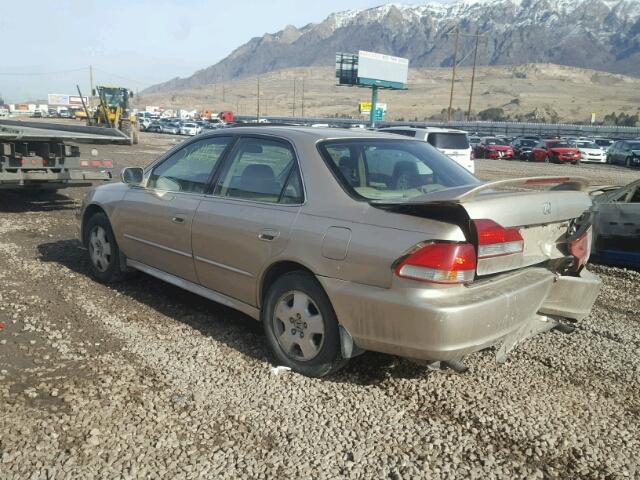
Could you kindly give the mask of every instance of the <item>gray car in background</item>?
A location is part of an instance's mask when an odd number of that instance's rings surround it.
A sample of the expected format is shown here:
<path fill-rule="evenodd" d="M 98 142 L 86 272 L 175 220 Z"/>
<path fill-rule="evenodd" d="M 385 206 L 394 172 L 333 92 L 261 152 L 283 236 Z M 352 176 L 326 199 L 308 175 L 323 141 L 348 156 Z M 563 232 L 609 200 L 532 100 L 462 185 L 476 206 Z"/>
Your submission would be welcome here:
<path fill-rule="evenodd" d="M 591 204 L 580 179 L 544 177 L 484 183 L 427 143 L 403 136 L 364 131 L 318 128 L 265 126 L 228 129 L 203 134 L 180 144 L 144 169 L 124 168 L 121 182 L 94 188 L 84 199 L 80 214 L 82 244 L 86 246 L 92 275 L 102 282 L 120 281 L 128 270 L 138 270 L 238 310 L 263 323 L 267 342 L 277 362 L 309 376 L 326 376 L 366 349 L 460 368 L 466 355 L 495 345 L 499 361 L 522 339 L 588 315 L 598 293 L 600 281 L 585 268 L 589 253 L 590 227 L 575 222 Z"/>

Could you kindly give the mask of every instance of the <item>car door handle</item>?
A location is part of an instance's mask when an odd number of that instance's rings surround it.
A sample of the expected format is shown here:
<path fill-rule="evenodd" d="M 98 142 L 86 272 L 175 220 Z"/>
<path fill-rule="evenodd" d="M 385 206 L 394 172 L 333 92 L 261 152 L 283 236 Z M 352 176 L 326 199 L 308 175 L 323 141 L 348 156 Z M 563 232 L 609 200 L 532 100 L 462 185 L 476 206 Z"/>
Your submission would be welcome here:
<path fill-rule="evenodd" d="M 273 230 L 264 230 L 258 234 L 258 239 L 264 241 L 269 241 L 269 242 L 274 240 L 277 239 L 280 234 L 280 232 Z"/>
<path fill-rule="evenodd" d="M 176 215 L 171 218 L 172 222 L 180 224 L 183 224 L 185 221 L 185 217 L 183 216 Z"/>

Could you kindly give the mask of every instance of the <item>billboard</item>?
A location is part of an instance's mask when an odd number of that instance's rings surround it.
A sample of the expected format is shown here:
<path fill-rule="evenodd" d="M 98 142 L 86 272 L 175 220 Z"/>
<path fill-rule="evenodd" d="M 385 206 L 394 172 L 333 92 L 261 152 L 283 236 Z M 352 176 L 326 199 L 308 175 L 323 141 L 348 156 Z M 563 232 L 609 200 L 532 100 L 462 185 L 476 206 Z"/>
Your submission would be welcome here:
<path fill-rule="evenodd" d="M 57 94 L 48 94 L 48 104 L 52 106 L 82 106 L 82 101 L 81 97 L 77 95 Z M 83 97 L 85 104 L 89 102 L 87 97 Z"/>
<path fill-rule="evenodd" d="M 358 56 L 358 70 L 357 72 L 359 83 L 372 85 L 381 84 L 391 86 L 395 88 L 404 88 L 407 83 L 409 60 L 405 58 L 396 57 L 389 55 L 364 51 L 359 51 Z"/>
<path fill-rule="evenodd" d="M 358 108 L 359 108 L 359 112 L 364 115 L 369 115 L 371 110 L 371 105 L 372 105 L 370 101 L 366 101 L 368 102 L 360 102 Z M 380 110 L 384 112 L 388 111 L 387 110 L 387 104 L 385 103 L 377 103 L 376 106 L 376 110 Z"/>

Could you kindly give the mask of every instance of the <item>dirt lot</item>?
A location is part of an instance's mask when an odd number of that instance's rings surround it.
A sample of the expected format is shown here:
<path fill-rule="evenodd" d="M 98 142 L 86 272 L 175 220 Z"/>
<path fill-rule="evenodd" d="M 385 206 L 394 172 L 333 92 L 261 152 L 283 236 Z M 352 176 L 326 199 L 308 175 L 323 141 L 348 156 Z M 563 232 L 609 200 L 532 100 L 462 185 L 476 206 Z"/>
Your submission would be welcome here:
<path fill-rule="evenodd" d="M 260 326 L 245 316 L 143 275 L 111 288 L 89 279 L 85 257 L 77 242 L 75 213 L 85 189 L 69 189 L 51 198 L 32 198 L 16 193 L 0 193 L 0 479 L 177 478 L 640 478 L 640 323 L 639 272 L 600 266 L 591 266 L 603 278 L 603 290 L 593 312 L 571 335 L 548 332 L 518 347 L 507 364 L 497 365 L 490 350 L 470 356 L 468 373 L 430 372 L 408 361 L 370 352 L 353 360 L 343 372 L 329 379 L 314 380 L 290 373 L 273 377 Z M 476 162 L 478 176 L 488 179 L 551 173 L 574 173 L 589 177 L 594 184 L 625 183 L 640 177 L 640 171 L 602 165 L 566 166 L 485 160 Z M 138 147 L 98 146 L 102 158 L 110 158 L 120 165 L 145 165 L 177 139 L 144 133 Z"/>

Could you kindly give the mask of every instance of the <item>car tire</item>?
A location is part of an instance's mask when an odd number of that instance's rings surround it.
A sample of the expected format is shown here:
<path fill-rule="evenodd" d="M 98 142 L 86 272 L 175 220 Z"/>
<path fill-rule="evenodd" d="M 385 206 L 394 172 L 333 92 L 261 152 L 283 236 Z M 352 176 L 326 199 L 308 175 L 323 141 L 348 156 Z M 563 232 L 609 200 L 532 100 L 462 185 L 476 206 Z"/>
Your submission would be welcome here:
<path fill-rule="evenodd" d="M 340 337 L 337 318 L 327 294 L 314 276 L 305 272 L 297 271 L 283 275 L 275 281 L 266 294 L 261 313 L 261 318 L 267 342 L 278 364 L 286 366 L 297 372 L 310 377 L 323 377 L 334 373 L 348 362 L 341 356 Z"/>
<path fill-rule="evenodd" d="M 548 155 L 545 155 L 544 160 L 545 163 L 550 163 L 550 159 Z"/>
<path fill-rule="evenodd" d="M 120 260 L 120 252 L 114 234 L 107 216 L 103 212 L 99 212 L 92 215 L 87 222 L 84 232 L 84 244 L 88 252 L 89 268 L 91 276 L 102 283 L 116 283 L 125 279 L 127 272 L 121 269 Z"/>

